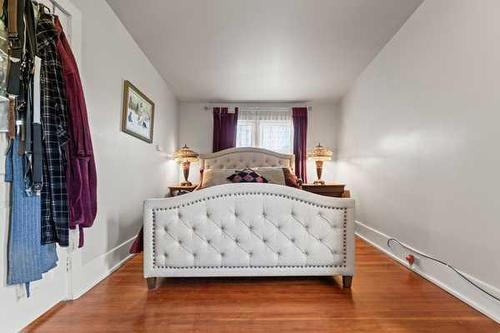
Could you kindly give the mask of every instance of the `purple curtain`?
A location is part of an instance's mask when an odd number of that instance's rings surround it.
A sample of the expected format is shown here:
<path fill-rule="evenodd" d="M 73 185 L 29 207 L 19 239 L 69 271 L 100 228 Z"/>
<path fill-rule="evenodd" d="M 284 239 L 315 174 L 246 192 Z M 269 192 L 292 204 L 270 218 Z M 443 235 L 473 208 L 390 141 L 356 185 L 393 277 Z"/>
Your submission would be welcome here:
<path fill-rule="evenodd" d="M 293 152 L 295 156 L 295 173 L 298 177 L 302 179 L 305 184 L 307 181 L 306 167 L 307 157 L 307 129 L 308 125 L 307 120 L 307 107 L 293 107 L 292 110 L 292 115 L 294 131 L 293 146 Z"/>
<path fill-rule="evenodd" d="M 235 108 L 235 113 L 229 113 L 227 107 L 213 107 L 213 152 L 235 147 L 236 145 L 237 126 L 238 112 L 238 108 Z"/>

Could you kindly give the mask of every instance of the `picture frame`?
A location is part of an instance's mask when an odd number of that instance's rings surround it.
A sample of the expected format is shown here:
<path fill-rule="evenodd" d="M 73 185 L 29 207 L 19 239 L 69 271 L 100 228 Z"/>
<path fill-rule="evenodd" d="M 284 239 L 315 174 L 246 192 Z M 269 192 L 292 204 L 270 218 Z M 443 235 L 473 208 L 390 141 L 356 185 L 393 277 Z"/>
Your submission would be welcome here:
<path fill-rule="evenodd" d="M 129 81 L 125 80 L 124 82 L 122 116 L 122 131 L 148 143 L 153 143 L 154 125 L 154 118 L 155 106 L 154 102 Z"/>

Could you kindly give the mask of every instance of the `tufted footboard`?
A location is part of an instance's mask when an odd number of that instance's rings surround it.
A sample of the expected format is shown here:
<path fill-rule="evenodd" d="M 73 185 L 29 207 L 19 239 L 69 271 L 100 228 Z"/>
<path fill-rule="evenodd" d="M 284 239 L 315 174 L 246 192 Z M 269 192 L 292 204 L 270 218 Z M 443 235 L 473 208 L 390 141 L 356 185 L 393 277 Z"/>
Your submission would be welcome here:
<path fill-rule="evenodd" d="M 354 249 L 353 200 L 325 197 L 288 187 L 268 184 L 228 184 L 214 187 L 172 198 L 146 200 L 144 207 L 144 274 L 151 288 L 155 285 L 155 277 L 220 276 L 271 276 L 294 275 L 344 275 L 344 284 L 349 286 L 354 270 Z"/>

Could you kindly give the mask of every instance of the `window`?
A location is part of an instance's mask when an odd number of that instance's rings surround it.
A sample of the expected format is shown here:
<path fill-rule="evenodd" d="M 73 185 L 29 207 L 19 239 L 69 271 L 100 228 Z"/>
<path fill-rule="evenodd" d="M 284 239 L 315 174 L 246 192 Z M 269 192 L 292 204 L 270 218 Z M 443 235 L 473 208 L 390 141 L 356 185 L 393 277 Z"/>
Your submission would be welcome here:
<path fill-rule="evenodd" d="M 291 116 L 291 111 L 281 109 L 251 110 L 241 110 L 238 119 L 236 147 L 258 147 L 267 149 L 282 153 L 293 153 L 293 128 Z"/>

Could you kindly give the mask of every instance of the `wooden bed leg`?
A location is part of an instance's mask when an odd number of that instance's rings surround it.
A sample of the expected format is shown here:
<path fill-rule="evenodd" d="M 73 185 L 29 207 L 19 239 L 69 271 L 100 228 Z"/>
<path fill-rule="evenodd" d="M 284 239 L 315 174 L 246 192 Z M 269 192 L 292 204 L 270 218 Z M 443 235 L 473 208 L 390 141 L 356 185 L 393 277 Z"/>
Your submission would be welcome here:
<path fill-rule="evenodd" d="M 146 278 L 147 285 L 149 290 L 152 290 L 157 288 L 157 278 L 155 277 L 149 277 L 151 278 Z"/>
<path fill-rule="evenodd" d="M 342 275 L 343 287 L 344 288 L 351 288 L 352 282 L 352 278 L 354 277 L 345 275 L 343 277 Z"/>

